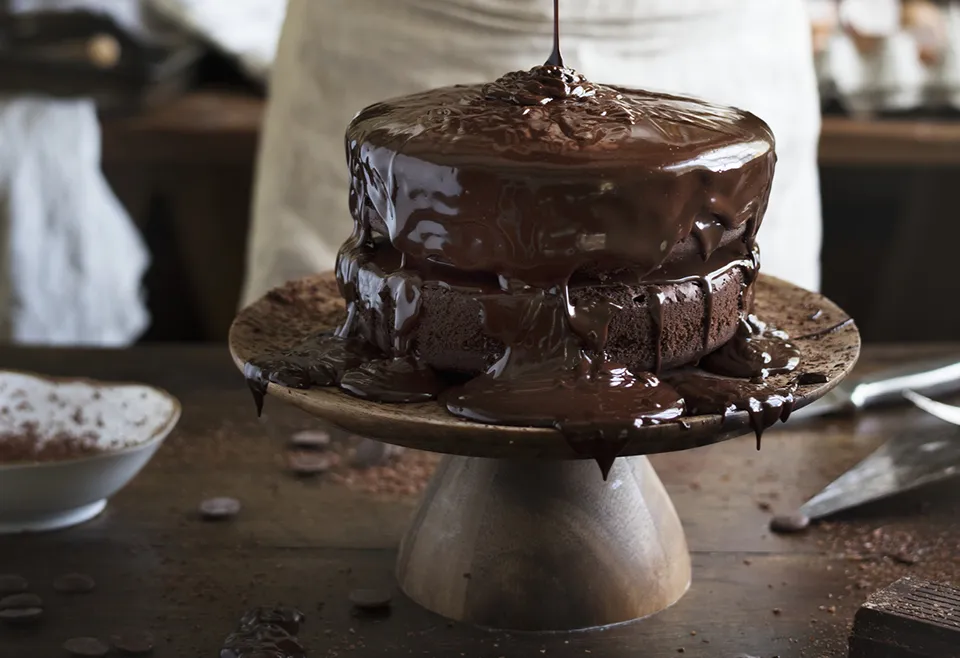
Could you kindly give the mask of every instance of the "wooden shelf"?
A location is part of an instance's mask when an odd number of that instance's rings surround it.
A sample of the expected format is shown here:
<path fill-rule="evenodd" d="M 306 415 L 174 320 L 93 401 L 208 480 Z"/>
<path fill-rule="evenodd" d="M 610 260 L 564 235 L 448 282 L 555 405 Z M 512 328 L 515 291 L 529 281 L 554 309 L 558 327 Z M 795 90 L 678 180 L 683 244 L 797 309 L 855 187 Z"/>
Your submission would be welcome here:
<path fill-rule="evenodd" d="M 103 131 L 103 159 L 108 164 L 137 163 L 199 165 L 252 164 L 256 157 L 264 107 L 264 99 L 239 92 L 201 91 L 189 94 L 171 103 L 131 118 L 106 120 Z M 820 148 L 820 163 L 829 166 L 939 166 L 960 165 L 960 120 L 858 120 L 841 117 L 824 117 Z"/>
<path fill-rule="evenodd" d="M 821 165 L 828 166 L 960 166 L 960 120 L 896 120 L 892 119 L 858 120 L 842 117 L 824 117 L 819 153 Z"/>
<path fill-rule="evenodd" d="M 265 102 L 262 98 L 240 92 L 210 90 L 190 93 L 172 102 L 131 117 L 105 120 L 103 127 L 103 159 L 105 164 L 231 165 L 252 165 L 256 157 Z"/>

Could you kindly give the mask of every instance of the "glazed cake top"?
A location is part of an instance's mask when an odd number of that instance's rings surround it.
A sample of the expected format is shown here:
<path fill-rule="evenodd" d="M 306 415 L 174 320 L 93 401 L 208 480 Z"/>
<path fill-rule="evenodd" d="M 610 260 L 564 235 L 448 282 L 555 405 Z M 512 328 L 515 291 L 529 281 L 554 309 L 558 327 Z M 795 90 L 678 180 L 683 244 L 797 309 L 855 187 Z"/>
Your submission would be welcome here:
<path fill-rule="evenodd" d="M 547 65 L 509 74 L 490 84 L 442 88 L 373 105 L 360 112 L 347 129 L 347 148 L 352 177 L 351 210 L 360 227 L 383 234 L 411 265 L 428 261 L 462 270 L 494 273 L 535 285 L 546 285 L 585 267 L 630 268 L 647 275 L 666 263 L 699 252 L 703 260 L 738 236 L 751 245 L 765 209 L 776 161 L 773 134 L 763 121 L 747 112 L 687 98 L 593 84 L 570 69 Z"/>

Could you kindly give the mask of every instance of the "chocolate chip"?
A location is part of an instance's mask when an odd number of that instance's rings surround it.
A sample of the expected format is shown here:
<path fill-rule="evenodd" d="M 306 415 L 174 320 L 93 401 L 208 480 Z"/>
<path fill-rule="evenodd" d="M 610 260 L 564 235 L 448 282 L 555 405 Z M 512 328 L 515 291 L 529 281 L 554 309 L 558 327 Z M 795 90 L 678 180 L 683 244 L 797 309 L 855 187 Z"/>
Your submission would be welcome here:
<path fill-rule="evenodd" d="M 383 611 L 391 606 L 392 596 L 390 592 L 386 590 L 376 589 L 355 589 L 350 592 L 349 599 L 352 605 L 360 610 L 369 611 Z"/>
<path fill-rule="evenodd" d="M 35 608 L 43 608 L 43 604 L 42 600 L 38 595 L 31 593 L 20 593 L 7 596 L 0 600 L 0 610 Z"/>
<path fill-rule="evenodd" d="M 109 653 L 109 647 L 98 639 L 90 637 L 78 637 L 67 640 L 62 646 L 64 650 L 73 655 L 88 658 L 98 658 L 105 656 Z"/>
<path fill-rule="evenodd" d="M 811 521 L 809 517 L 798 512 L 793 514 L 774 516 L 771 520 L 769 526 L 773 532 L 781 534 L 789 534 L 802 532 L 808 528 Z"/>
<path fill-rule="evenodd" d="M 306 476 L 316 475 L 324 473 L 328 471 L 338 463 L 339 458 L 334 453 L 320 453 L 309 451 L 293 451 L 288 454 L 288 466 L 291 471 L 297 475 Z"/>
<path fill-rule="evenodd" d="M 204 519 L 213 521 L 227 519 L 235 517 L 239 512 L 241 508 L 241 503 L 236 499 L 228 497 L 216 497 L 202 501 L 199 507 L 200 514 Z"/>
<path fill-rule="evenodd" d="M 53 586 L 55 591 L 67 594 L 77 594 L 88 593 L 94 590 L 96 586 L 94 579 L 88 575 L 79 573 L 70 573 L 59 576 L 54 582 Z"/>
<path fill-rule="evenodd" d="M 114 647 L 122 653 L 133 655 L 142 655 L 150 653 L 153 650 L 155 641 L 151 633 L 144 631 L 131 631 L 112 636 L 111 641 Z"/>
<path fill-rule="evenodd" d="M 21 576 L 14 574 L 0 574 L 0 596 L 2 596 L 24 592 L 28 589 L 29 585 L 27 580 Z"/>
<path fill-rule="evenodd" d="M 295 433 L 291 436 L 290 443 L 293 447 L 304 449 L 322 449 L 330 444 L 331 438 L 329 433 L 321 430 L 306 430 Z"/>
<path fill-rule="evenodd" d="M 802 386 L 803 386 L 827 383 L 829 379 L 826 374 L 814 372 L 802 373 L 798 378 L 797 383 Z"/>
<path fill-rule="evenodd" d="M 43 614 L 43 608 L 17 608 L 11 609 L 0 610 L 0 621 L 10 625 L 23 625 L 39 621 Z"/>

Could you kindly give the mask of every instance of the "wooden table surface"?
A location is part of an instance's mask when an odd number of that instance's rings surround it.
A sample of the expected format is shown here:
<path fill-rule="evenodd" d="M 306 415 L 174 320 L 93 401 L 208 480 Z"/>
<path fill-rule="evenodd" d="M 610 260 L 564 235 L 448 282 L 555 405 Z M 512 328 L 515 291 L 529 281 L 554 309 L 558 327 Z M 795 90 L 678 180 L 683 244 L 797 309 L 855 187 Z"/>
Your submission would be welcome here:
<path fill-rule="evenodd" d="M 300 607 L 309 617 L 301 636 L 312 656 L 592 656 L 815 657 L 845 656 L 845 639 L 854 611 L 869 592 L 907 574 L 960 582 L 960 491 L 955 482 L 942 484 L 853 512 L 799 536 L 781 537 L 767 532 L 768 507 L 783 511 L 802 502 L 894 433 L 902 431 L 953 431 L 911 409 L 891 410 L 854 420 L 826 420 L 769 432 L 759 453 L 752 437 L 653 459 L 685 525 L 695 567 L 692 589 L 676 606 L 652 618 L 599 631 L 548 635 L 505 634 L 446 623 L 397 594 L 388 618 L 354 617 L 346 597 L 354 587 L 393 587 L 392 571 L 397 544 L 415 504 L 415 496 L 366 493 L 326 477 L 298 480 L 283 470 L 284 440 L 293 430 L 316 426 L 316 421 L 267 399 L 266 421 L 257 421 L 249 395 L 223 347 L 147 347 L 122 352 L 108 351 L 0 349 L 0 365 L 54 374 L 143 381 L 166 388 L 180 398 L 185 410 L 179 426 L 144 472 L 112 501 L 103 515 L 84 525 L 57 533 L 0 538 L 0 571 L 23 574 L 47 603 L 44 623 L 29 629 L 0 628 L 0 657 L 43 658 L 62 655 L 61 642 L 75 636 L 107 637 L 121 629 L 148 629 L 158 637 L 157 658 L 217 656 L 222 641 L 248 607 L 280 603 Z M 920 348 L 866 347 L 862 371 L 926 355 L 960 352 L 959 345 Z M 223 495 L 239 498 L 244 506 L 238 518 L 224 523 L 201 522 L 195 511 L 201 499 Z M 50 584 L 57 575 L 73 570 L 94 575 L 99 585 L 94 593 L 67 599 L 54 593 Z"/>

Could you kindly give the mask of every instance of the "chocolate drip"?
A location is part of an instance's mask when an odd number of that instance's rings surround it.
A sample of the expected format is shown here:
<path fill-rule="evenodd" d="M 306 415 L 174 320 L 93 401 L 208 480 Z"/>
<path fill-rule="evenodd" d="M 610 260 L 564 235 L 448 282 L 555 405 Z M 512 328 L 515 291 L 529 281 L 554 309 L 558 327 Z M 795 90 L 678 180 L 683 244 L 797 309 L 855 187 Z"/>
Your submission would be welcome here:
<path fill-rule="evenodd" d="M 753 315 L 746 315 L 741 318 L 740 325 L 734 338 L 701 360 L 700 366 L 710 372 L 731 377 L 750 378 L 763 378 L 792 371 L 800 364 L 800 352 L 789 340 L 785 333 L 769 327 Z"/>
<path fill-rule="evenodd" d="M 262 413 L 263 401 L 268 382 L 289 388 L 304 389 L 316 386 L 329 386 L 337 384 L 346 371 L 358 367 L 378 355 L 376 350 L 363 341 L 355 338 L 342 338 L 338 335 L 322 334 L 310 338 L 293 348 L 276 354 L 265 355 L 244 365 L 244 375 L 256 403 L 258 415 Z"/>
<path fill-rule="evenodd" d="M 338 385 L 355 396 L 372 401 L 391 403 L 427 401 L 436 398 L 443 386 L 442 380 L 430 368 L 420 365 L 411 357 L 388 358 L 367 343 L 357 338 L 343 338 L 337 335 L 321 334 L 305 341 L 292 349 L 271 355 L 265 355 L 244 365 L 244 374 L 257 406 L 258 415 L 262 413 L 263 401 L 268 383 L 299 389 Z"/>
<path fill-rule="evenodd" d="M 759 451 L 763 432 L 779 420 L 786 421 L 794 408 L 793 390 L 776 390 L 765 385 L 742 380 L 718 377 L 696 371 L 679 371 L 666 376 L 666 380 L 683 396 L 688 413 L 696 415 L 703 414 L 720 414 L 724 416 L 737 411 L 746 411 L 749 415 L 751 427 L 755 433 Z"/>
<path fill-rule="evenodd" d="M 487 332 L 507 344 L 506 353 L 487 373 L 447 392 L 442 399 L 450 413 L 476 421 L 525 426 L 555 427 L 563 434 L 577 453 L 595 457 L 605 478 L 614 460 L 633 436 L 632 428 L 675 420 L 683 415 L 683 402 L 673 390 L 648 373 L 635 374 L 620 365 L 604 362 L 602 355 L 613 306 L 600 304 L 590 308 L 572 308 L 560 294 L 541 292 L 532 297 L 492 296 L 483 299 L 483 318 Z M 591 345 L 596 354 L 591 358 L 581 347 L 581 340 Z"/>
<path fill-rule="evenodd" d="M 339 383 L 343 389 L 359 398 L 388 403 L 420 402 L 435 399 L 443 389 L 443 382 L 433 370 L 420 364 L 412 356 L 392 359 L 371 361 L 345 373 Z"/>
<path fill-rule="evenodd" d="M 546 61 L 546 65 L 561 67 L 564 66 L 560 48 L 559 17 L 559 0 L 554 0 L 554 21 L 553 50 L 550 56 Z"/>
<path fill-rule="evenodd" d="M 719 246 L 727 230 L 723 223 L 715 218 L 710 217 L 706 219 L 702 218 L 698 218 L 694 221 L 692 232 L 699 242 L 702 257 L 706 261 L 710 256 Z"/>
<path fill-rule="evenodd" d="M 558 371 L 556 363 L 546 362 L 537 366 L 517 371 L 507 370 L 500 376 L 485 374 L 447 392 L 442 399 L 451 413 L 474 421 L 524 426 L 554 427 L 562 433 L 576 453 L 596 459 L 605 479 L 613 462 L 635 435 L 636 428 L 678 420 L 684 413 L 683 401 L 673 389 L 649 373 L 632 374 L 625 368 L 610 364 L 595 372 L 578 368 Z"/>
<path fill-rule="evenodd" d="M 663 328 L 664 324 L 664 303 L 666 299 L 662 289 L 658 286 L 653 286 L 648 300 L 654 332 L 655 356 L 655 361 L 654 372 L 659 373 L 661 369 L 662 361 Z"/>

